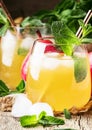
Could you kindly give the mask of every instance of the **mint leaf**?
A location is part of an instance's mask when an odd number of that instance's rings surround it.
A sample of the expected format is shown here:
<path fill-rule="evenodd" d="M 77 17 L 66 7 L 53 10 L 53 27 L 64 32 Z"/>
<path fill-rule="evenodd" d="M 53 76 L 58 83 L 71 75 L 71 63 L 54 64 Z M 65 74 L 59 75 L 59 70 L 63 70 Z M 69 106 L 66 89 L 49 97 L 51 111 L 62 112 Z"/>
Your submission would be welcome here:
<path fill-rule="evenodd" d="M 44 126 L 57 125 L 63 125 L 64 124 L 64 120 L 62 119 L 57 118 L 52 116 L 47 116 L 46 112 L 44 111 L 42 111 L 39 116 L 38 119 L 38 123 Z"/>
<path fill-rule="evenodd" d="M 27 17 L 22 21 L 21 26 L 23 27 L 27 27 L 28 26 L 33 27 L 31 26 L 36 27 L 43 26 L 45 24 L 43 23 L 42 23 L 40 19 L 28 17 Z"/>
<path fill-rule="evenodd" d="M 58 125 L 64 125 L 65 123 L 63 119 L 60 119 L 55 117 L 49 116 L 45 116 L 45 117 L 39 120 L 39 123 L 44 126 Z"/>
<path fill-rule="evenodd" d="M 25 90 L 25 84 L 24 80 L 21 80 L 21 81 L 17 87 L 16 88 L 17 92 L 23 93 Z"/>
<path fill-rule="evenodd" d="M 6 35 L 5 34 L 7 30 L 8 30 L 9 26 L 10 25 L 7 24 L 3 25 L 0 29 L 0 36 Z"/>
<path fill-rule="evenodd" d="M 38 125 L 47 126 L 59 125 L 63 125 L 65 123 L 64 120 L 56 117 L 51 116 L 47 116 L 46 112 L 44 111 L 42 111 L 39 115 L 37 119 L 36 115 L 28 116 L 24 116 L 20 118 L 20 122 L 23 127 L 33 127 L 34 125 L 34 127 Z"/>
<path fill-rule="evenodd" d="M 57 47 L 58 45 L 60 49 L 61 47 L 61 51 L 62 49 L 63 51 L 66 55 L 72 55 L 73 50 L 75 45 L 80 45 L 81 42 L 80 39 L 78 39 L 74 33 L 68 28 L 68 26 L 60 21 L 55 21 L 57 22 L 53 22 L 52 27 L 52 32 L 54 36 Z"/>
<path fill-rule="evenodd" d="M 10 26 L 10 24 L 2 8 L 0 8 L 0 36 L 6 35 L 5 34 L 6 32 Z"/>
<path fill-rule="evenodd" d="M 77 56 L 73 56 L 74 64 L 74 73 L 76 82 L 78 83 L 82 81 L 86 78 L 87 74 L 87 62 L 86 58 L 78 57 Z"/>
<path fill-rule="evenodd" d="M 83 20 L 80 20 L 78 21 L 80 26 L 81 26 L 83 31 L 82 38 L 82 39 L 86 37 L 86 36 L 92 32 L 92 28 L 91 24 L 90 24 L 85 25 L 83 22 Z"/>
<path fill-rule="evenodd" d="M 2 8 L 0 8 L 0 23 L 4 24 L 8 23 L 8 20 L 5 14 L 4 13 Z"/>
<path fill-rule="evenodd" d="M 19 54 L 17 55 L 21 55 L 25 56 L 28 52 L 30 50 L 23 48 L 18 48 L 17 52 Z"/>
<path fill-rule="evenodd" d="M 38 123 L 38 121 L 36 115 L 31 115 L 33 116 L 26 116 L 20 117 L 20 122 L 23 127 L 32 127 L 37 125 Z"/>
<path fill-rule="evenodd" d="M 92 43 L 92 38 L 83 38 L 82 41 L 82 43 L 87 43 L 85 44 L 89 43 Z"/>
<path fill-rule="evenodd" d="M 71 119 L 71 115 L 69 111 L 66 109 L 64 109 L 64 114 L 66 119 Z"/>
<path fill-rule="evenodd" d="M 47 114 L 45 111 L 42 111 L 39 116 L 38 119 L 39 120 L 44 118 Z"/>
<path fill-rule="evenodd" d="M 73 7 L 75 3 L 75 0 L 64 0 L 62 1 L 58 4 L 57 5 L 56 4 L 55 11 L 60 12 L 63 10 L 74 8 Z"/>
<path fill-rule="evenodd" d="M 25 84 L 24 80 L 21 80 L 21 81 L 17 87 L 16 86 L 16 90 L 13 90 L 13 91 L 9 89 L 7 85 L 1 80 L 0 81 L 0 97 L 1 97 L 14 93 L 23 93 L 25 90 Z"/>
<path fill-rule="evenodd" d="M 0 81 L 0 97 L 5 96 L 9 94 L 9 90 L 5 83 L 1 80 Z"/>

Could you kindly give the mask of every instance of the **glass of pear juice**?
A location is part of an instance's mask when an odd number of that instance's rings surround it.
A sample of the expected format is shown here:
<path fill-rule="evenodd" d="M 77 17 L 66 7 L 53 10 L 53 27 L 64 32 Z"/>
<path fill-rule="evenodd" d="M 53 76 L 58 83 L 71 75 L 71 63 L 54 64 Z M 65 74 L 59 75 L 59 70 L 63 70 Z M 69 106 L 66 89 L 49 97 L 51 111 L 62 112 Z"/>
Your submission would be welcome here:
<path fill-rule="evenodd" d="M 33 103 L 38 102 L 45 102 L 52 106 L 53 110 L 56 111 L 62 111 L 66 108 L 67 109 L 74 107 L 80 108 L 87 104 L 90 98 L 91 94 L 91 88 L 90 69 L 89 62 L 87 52 L 84 46 L 85 45 L 78 46 L 74 49 L 73 54 L 70 56 L 68 56 L 61 51 L 58 51 L 55 46 L 55 44 L 45 44 L 46 41 L 37 40 L 32 50 L 32 53 L 29 59 L 29 63 L 27 75 L 26 88 L 26 93 L 28 97 Z"/>
<path fill-rule="evenodd" d="M 36 34 L 36 30 L 39 29 L 45 36 L 46 32 L 47 31 L 42 28 L 44 27 L 35 28 L 37 27 L 30 27 L 26 28 L 16 27 L 16 30 L 18 31 L 15 32 L 13 27 L 11 27 L 5 34 L 5 35 L 1 37 L 0 50 L 0 80 L 4 81 L 7 86 L 11 89 L 14 90 L 20 82 L 22 78 L 21 77 L 21 66 L 24 59 L 29 50 L 31 50 L 32 46 L 32 45 L 34 41 L 38 36 Z M 43 30 L 44 30 L 44 33 L 43 31 Z"/>

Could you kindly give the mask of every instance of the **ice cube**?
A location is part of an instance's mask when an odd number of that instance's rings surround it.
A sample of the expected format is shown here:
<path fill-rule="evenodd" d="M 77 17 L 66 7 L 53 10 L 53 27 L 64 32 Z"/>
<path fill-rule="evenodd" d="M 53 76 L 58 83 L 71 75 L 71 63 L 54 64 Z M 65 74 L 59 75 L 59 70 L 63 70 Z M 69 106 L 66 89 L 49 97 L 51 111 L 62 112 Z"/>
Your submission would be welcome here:
<path fill-rule="evenodd" d="M 68 56 L 63 56 L 59 57 L 61 56 L 58 57 L 59 54 L 55 55 L 53 52 L 51 55 L 51 57 L 49 56 L 45 56 L 45 58 L 44 58 L 42 66 L 46 69 L 48 69 L 52 70 L 59 66 L 62 66 L 69 67 L 73 65 L 74 65 L 74 61 L 73 61 L 72 57 Z M 52 55 L 53 54 L 53 57 Z"/>
<path fill-rule="evenodd" d="M 7 66 L 11 66 L 13 60 L 14 52 L 16 45 L 16 37 L 8 30 L 5 35 L 5 37 L 4 35 L 1 39 L 1 43 L 2 55 L 2 63 Z"/>
<path fill-rule="evenodd" d="M 38 116 L 39 116 L 39 114 L 43 111 L 45 111 L 47 115 L 52 116 L 53 116 L 53 111 L 50 105 L 46 103 L 43 103 L 39 102 L 34 104 L 33 104 L 30 111 L 32 116 L 33 114 L 34 116 L 34 114 Z"/>
<path fill-rule="evenodd" d="M 30 36 L 31 37 L 27 37 L 23 39 L 21 44 L 21 48 L 24 48 L 28 50 L 32 48 L 35 38 Z"/>
<path fill-rule="evenodd" d="M 37 41 L 37 42 L 33 51 L 33 53 L 30 58 L 30 73 L 33 78 L 33 79 L 38 80 L 41 66 L 44 56 L 44 52 L 46 45 L 47 44 L 42 43 Z"/>
<path fill-rule="evenodd" d="M 12 108 L 11 115 L 15 117 L 20 117 L 26 115 L 30 115 L 30 110 L 32 106 L 32 102 L 27 98 L 25 94 L 18 94 L 17 96 L 16 94 L 15 101 Z"/>
<path fill-rule="evenodd" d="M 39 116 L 39 114 L 43 111 L 44 111 L 48 114 L 46 115 L 53 116 L 53 111 L 50 105 L 46 103 L 40 103 L 42 102 L 36 103 L 32 105 L 32 102 L 27 98 L 25 94 L 15 94 L 10 96 L 14 96 L 15 97 L 15 101 L 12 108 L 11 115 L 15 117 L 20 117 L 26 115 L 34 115 Z"/>

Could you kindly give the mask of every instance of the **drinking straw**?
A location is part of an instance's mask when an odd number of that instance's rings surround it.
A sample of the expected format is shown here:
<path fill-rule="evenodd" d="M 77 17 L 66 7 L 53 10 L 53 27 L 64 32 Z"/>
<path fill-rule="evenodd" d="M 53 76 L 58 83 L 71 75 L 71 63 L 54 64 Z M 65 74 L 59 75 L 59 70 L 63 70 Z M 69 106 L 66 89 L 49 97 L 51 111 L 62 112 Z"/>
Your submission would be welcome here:
<path fill-rule="evenodd" d="M 86 26 L 92 16 L 92 10 L 89 10 L 85 17 L 83 21 Z M 80 26 L 76 34 L 77 37 L 80 38 L 82 34 L 82 28 Z"/>
<path fill-rule="evenodd" d="M 0 5 L 4 12 L 10 23 L 13 28 L 14 26 L 15 31 L 16 29 L 15 28 L 15 24 L 10 14 L 3 1 L 4 0 L 0 0 Z"/>
<path fill-rule="evenodd" d="M 86 26 L 92 16 L 92 10 L 89 10 L 85 17 L 83 21 Z M 42 101 L 40 100 L 42 99 L 44 95 L 47 90 L 47 86 L 48 86 L 47 84 L 45 88 L 44 86 L 44 88 L 41 95 L 38 97 L 38 101 Z M 76 34 L 76 35 L 79 39 L 82 34 L 82 28 L 80 26 Z"/>

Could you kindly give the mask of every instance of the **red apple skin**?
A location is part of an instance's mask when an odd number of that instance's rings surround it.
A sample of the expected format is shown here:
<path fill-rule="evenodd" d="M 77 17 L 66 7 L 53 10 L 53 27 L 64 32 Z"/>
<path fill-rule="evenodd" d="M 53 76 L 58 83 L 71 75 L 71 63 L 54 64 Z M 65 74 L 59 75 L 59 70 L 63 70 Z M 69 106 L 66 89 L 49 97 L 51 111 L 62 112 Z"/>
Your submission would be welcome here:
<path fill-rule="evenodd" d="M 46 44 L 53 44 L 53 42 L 47 39 L 39 39 L 38 41 L 43 43 Z"/>
<path fill-rule="evenodd" d="M 44 52 L 45 53 L 51 52 L 52 54 L 53 52 L 60 53 L 64 53 L 62 51 L 57 49 L 56 47 L 51 44 L 52 45 L 47 45 Z"/>
<path fill-rule="evenodd" d="M 47 39 L 40 39 L 37 41 L 43 44 L 47 44 L 45 49 L 44 52 L 45 53 L 51 52 L 52 54 L 52 52 L 63 53 L 63 52 L 59 50 L 54 46 L 53 47 L 53 42 Z M 26 77 L 28 68 L 29 59 L 31 55 L 31 50 L 30 50 L 23 62 L 21 70 L 21 75 L 23 80 L 26 81 Z M 39 53 L 40 53 L 40 52 L 39 51 Z"/>
<path fill-rule="evenodd" d="M 23 62 L 22 64 L 21 71 L 21 76 L 24 81 L 26 81 L 26 77 L 28 68 L 29 59 L 31 55 L 31 50 L 30 50 Z M 37 41 L 42 42 L 42 44 L 53 44 L 53 42 L 47 39 L 46 40 L 42 39 Z M 40 52 L 39 51 L 39 53 L 40 53 Z"/>
<path fill-rule="evenodd" d="M 89 52 L 88 55 L 90 64 L 90 68 L 91 78 L 91 97 L 92 95 L 92 52 Z"/>
<path fill-rule="evenodd" d="M 30 58 L 31 52 L 29 52 L 24 60 L 22 64 L 21 71 L 21 76 L 24 81 L 26 81 L 26 78 L 28 66 L 29 58 Z"/>
<path fill-rule="evenodd" d="M 91 76 L 92 78 L 92 52 L 89 52 L 88 55 L 90 64 L 90 68 Z"/>

